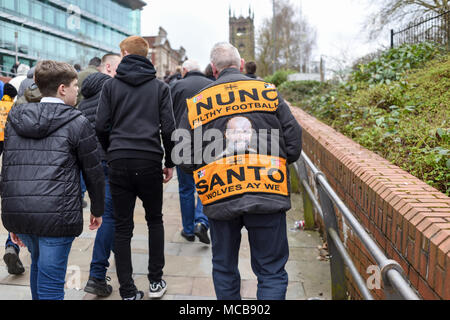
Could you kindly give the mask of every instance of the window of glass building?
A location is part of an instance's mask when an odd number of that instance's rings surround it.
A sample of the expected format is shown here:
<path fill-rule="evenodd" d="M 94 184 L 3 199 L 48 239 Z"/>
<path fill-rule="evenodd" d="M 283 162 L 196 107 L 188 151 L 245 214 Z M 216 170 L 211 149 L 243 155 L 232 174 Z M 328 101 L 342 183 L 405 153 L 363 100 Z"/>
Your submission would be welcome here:
<path fill-rule="evenodd" d="M 15 34 L 16 30 L 14 27 L 8 26 L 2 27 L 3 31 L 2 29 L 3 33 L 2 36 L 6 43 L 7 49 L 12 49 L 14 48 L 15 38 Z"/>
<path fill-rule="evenodd" d="M 15 57 L 9 56 L 3 56 L 3 71 L 5 72 L 9 72 L 14 64 L 15 64 Z"/>
<path fill-rule="evenodd" d="M 19 52 L 26 54 L 28 54 L 31 41 L 30 33 L 25 31 L 23 27 L 22 27 L 19 33 L 18 38 L 19 48 Z"/>
<path fill-rule="evenodd" d="M 20 13 L 26 16 L 29 16 L 30 12 L 30 4 L 28 0 L 21 0 L 23 1 L 19 1 L 18 5 L 18 9 L 19 13 Z"/>
<path fill-rule="evenodd" d="M 15 4 L 15 0 L 3 0 L 2 3 L 4 7 L 11 10 L 15 10 L 16 9 Z"/>
<path fill-rule="evenodd" d="M 59 11 L 56 14 L 56 25 L 60 28 L 65 28 L 66 24 L 66 21 L 65 14 Z"/>
<path fill-rule="evenodd" d="M 46 35 L 45 37 L 45 41 L 48 54 L 49 53 L 53 55 L 56 49 L 56 41 L 50 36 Z"/>
<path fill-rule="evenodd" d="M 46 22 L 52 25 L 55 23 L 55 10 L 52 8 L 47 7 L 44 11 L 45 12 L 44 16 L 45 22 Z"/>
<path fill-rule="evenodd" d="M 32 5 L 32 14 L 33 18 L 40 20 L 42 20 L 43 16 L 43 8 L 41 4 L 36 2 L 33 2 Z"/>

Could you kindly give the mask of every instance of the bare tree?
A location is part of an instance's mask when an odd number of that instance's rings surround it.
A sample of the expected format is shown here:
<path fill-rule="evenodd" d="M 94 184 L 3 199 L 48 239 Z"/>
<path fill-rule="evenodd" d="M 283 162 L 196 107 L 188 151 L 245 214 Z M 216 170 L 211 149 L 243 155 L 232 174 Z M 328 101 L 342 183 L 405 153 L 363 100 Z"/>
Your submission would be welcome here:
<path fill-rule="evenodd" d="M 374 8 L 375 14 L 370 15 L 365 27 L 369 30 L 370 38 L 373 39 L 379 36 L 381 32 L 385 30 L 387 26 L 392 25 L 394 23 L 401 24 L 407 21 L 408 22 L 419 18 L 428 13 L 434 13 L 439 14 L 450 10 L 450 0 L 383 0 L 379 1 L 369 1 Z"/>
<path fill-rule="evenodd" d="M 272 25 L 273 27 L 273 18 L 267 18 L 263 23 L 263 25 L 259 31 L 257 43 L 257 53 L 258 67 L 260 74 L 264 76 L 270 74 L 274 62 L 278 69 L 294 69 L 299 71 L 307 66 L 311 59 L 312 52 L 316 44 L 316 30 L 308 22 L 304 16 L 300 13 L 300 9 L 295 8 L 288 0 L 277 0 L 275 3 L 275 26 L 276 24 L 275 46 L 274 46 Z M 273 61 L 273 51 L 275 48 L 275 61 Z"/>

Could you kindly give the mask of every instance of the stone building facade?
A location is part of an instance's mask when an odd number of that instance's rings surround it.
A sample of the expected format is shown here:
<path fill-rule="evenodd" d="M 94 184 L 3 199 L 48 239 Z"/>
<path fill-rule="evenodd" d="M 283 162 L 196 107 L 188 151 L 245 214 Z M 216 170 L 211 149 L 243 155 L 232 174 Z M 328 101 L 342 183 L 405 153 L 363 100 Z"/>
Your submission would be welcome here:
<path fill-rule="evenodd" d="M 176 69 L 183 64 L 183 62 L 187 60 L 186 51 L 182 46 L 177 50 L 172 48 L 168 39 L 168 32 L 161 27 L 160 26 L 159 31 L 157 36 L 149 36 L 144 38 L 149 44 L 150 48 L 148 57 L 154 65 L 157 71 L 157 77 L 161 79 L 165 76 L 166 72 L 175 73 Z"/>

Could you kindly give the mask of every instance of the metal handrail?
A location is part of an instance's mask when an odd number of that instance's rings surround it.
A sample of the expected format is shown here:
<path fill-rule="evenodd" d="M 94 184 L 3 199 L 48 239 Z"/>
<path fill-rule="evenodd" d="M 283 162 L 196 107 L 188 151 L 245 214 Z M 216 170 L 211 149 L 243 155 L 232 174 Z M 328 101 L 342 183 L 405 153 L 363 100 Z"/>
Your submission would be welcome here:
<path fill-rule="evenodd" d="M 301 183 L 307 195 L 323 219 L 328 238 L 332 240 L 328 244 L 331 260 L 331 271 L 333 290 L 333 299 L 346 299 L 344 264 L 348 267 L 349 271 L 352 276 L 362 295 L 367 300 L 374 300 L 362 277 L 355 266 L 339 236 L 339 230 L 336 215 L 334 209 L 334 205 L 339 209 L 345 219 L 359 238 L 379 266 L 383 280 L 386 297 L 390 300 L 420 300 L 409 284 L 402 268 L 396 261 L 388 259 L 383 252 L 336 193 L 327 181 L 326 177 L 314 164 L 303 151 L 301 157 L 294 166 Z M 319 193 L 319 199 L 316 198 L 309 185 L 306 165 L 309 167 L 314 177 Z"/>

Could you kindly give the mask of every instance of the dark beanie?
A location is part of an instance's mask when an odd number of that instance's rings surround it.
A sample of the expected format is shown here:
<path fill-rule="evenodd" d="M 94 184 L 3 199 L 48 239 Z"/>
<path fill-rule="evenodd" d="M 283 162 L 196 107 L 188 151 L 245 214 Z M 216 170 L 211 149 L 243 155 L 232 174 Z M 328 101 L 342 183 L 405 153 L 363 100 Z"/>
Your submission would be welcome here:
<path fill-rule="evenodd" d="M 13 99 L 17 96 L 18 93 L 15 87 L 9 83 L 6 83 L 4 86 L 3 93 L 4 91 L 4 95 L 7 95 Z"/>

